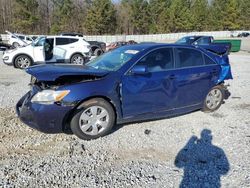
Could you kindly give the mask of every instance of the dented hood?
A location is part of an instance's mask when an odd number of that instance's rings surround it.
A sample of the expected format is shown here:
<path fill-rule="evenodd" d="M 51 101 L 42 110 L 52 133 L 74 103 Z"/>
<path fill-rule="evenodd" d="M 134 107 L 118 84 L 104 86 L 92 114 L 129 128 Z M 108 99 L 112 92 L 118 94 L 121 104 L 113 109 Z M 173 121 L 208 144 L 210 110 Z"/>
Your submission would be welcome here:
<path fill-rule="evenodd" d="M 31 75 L 38 79 L 40 81 L 55 81 L 59 78 L 63 76 L 89 76 L 87 75 L 91 76 L 102 77 L 108 74 L 108 71 L 96 69 L 89 67 L 80 65 L 62 64 L 52 64 L 50 65 L 41 65 L 30 67 L 26 69 L 26 72 Z"/>

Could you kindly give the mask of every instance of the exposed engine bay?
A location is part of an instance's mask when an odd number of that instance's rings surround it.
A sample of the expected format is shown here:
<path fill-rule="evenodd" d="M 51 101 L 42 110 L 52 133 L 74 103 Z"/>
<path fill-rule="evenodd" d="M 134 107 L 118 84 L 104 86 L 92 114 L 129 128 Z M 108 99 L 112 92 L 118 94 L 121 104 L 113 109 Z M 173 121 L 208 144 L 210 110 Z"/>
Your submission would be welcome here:
<path fill-rule="evenodd" d="M 41 90 L 50 89 L 56 89 L 61 86 L 66 85 L 68 85 L 78 83 L 93 81 L 101 79 L 103 77 L 91 75 L 68 75 L 66 76 L 62 76 L 58 78 L 54 81 L 39 81 L 36 77 L 32 76 L 31 77 L 30 86 L 38 86 Z"/>

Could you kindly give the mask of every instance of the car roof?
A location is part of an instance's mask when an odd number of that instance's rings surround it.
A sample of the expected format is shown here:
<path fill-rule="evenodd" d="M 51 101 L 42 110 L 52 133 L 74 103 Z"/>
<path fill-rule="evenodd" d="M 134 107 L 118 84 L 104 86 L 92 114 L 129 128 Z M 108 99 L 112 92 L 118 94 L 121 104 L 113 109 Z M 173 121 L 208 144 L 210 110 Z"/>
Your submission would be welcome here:
<path fill-rule="evenodd" d="M 195 40 L 205 37 L 211 37 L 213 36 L 205 35 L 193 35 L 189 36 L 182 37 L 184 38 L 188 38 L 186 37 L 190 38 L 192 38 L 190 37 L 197 39 Z"/>
<path fill-rule="evenodd" d="M 83 37 L 83 34 L 82 33 L 72 32 L 63 32 L 58 35 L 82 35 Z"/>
<path fill-rule="evenodd" d="M 140 50 L 145 49 L 154 48 L 169 47 L 180 47 L 184 48 L 182 47 L 197 49 L 195 48 L 199 48 L 199 47 L 191 45 L 176 44 L 174 43 L 138 43 L 140 44 L 134 44 L 130 45 L 131 47 L 133 46 L 138 49 L 142 49 Z"/>
<path fill-rule="evenodd" d="M 53 36 L 46 36 L 46 38 L 56 38 L 54 37 L 61 38 L 76 38 L 77 39 L 82 38 L 84 37 L 72 36 L 66 36 L 57 35 Z"/>

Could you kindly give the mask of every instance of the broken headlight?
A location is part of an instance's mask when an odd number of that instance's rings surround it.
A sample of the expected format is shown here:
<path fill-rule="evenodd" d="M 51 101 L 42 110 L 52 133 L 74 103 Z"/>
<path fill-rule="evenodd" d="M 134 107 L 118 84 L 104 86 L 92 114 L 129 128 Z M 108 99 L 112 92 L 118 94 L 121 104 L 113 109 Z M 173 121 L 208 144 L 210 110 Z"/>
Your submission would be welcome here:
<path fill-rule="evenodd" d="M 57 91 L 51 90 L 41 90 L 43 91 L 36 93 L 38 94 L 35 94 L 31 100 L 32 103 L 47 104 L 53 104 L 53 103 L 62 101 L 64 97 L 65 97 L 71 92 L 68 90 Z"/>

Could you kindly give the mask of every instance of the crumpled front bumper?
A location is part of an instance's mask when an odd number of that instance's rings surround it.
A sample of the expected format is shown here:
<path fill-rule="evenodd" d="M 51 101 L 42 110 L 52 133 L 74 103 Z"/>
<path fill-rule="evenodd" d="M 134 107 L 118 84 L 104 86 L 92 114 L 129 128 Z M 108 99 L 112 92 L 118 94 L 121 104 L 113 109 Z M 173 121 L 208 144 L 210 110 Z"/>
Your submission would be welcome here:
<path fill-rule="evenodd" d="M 33 97 L 32 92 L 29 92 L 23 96 L 18 102 L 16 105 L 16 112 L 21 121 L 30 127 L 35 129 L 44 133 L 63 133 L 63 129 L 65 121 L 65 117 L 67 117 L 67 114 L 71 111 L 73 107 L 67 106 L 63 106 L 55 104 L 48 105 L 33 103 L 31 101 L 32 95 Z"/>

